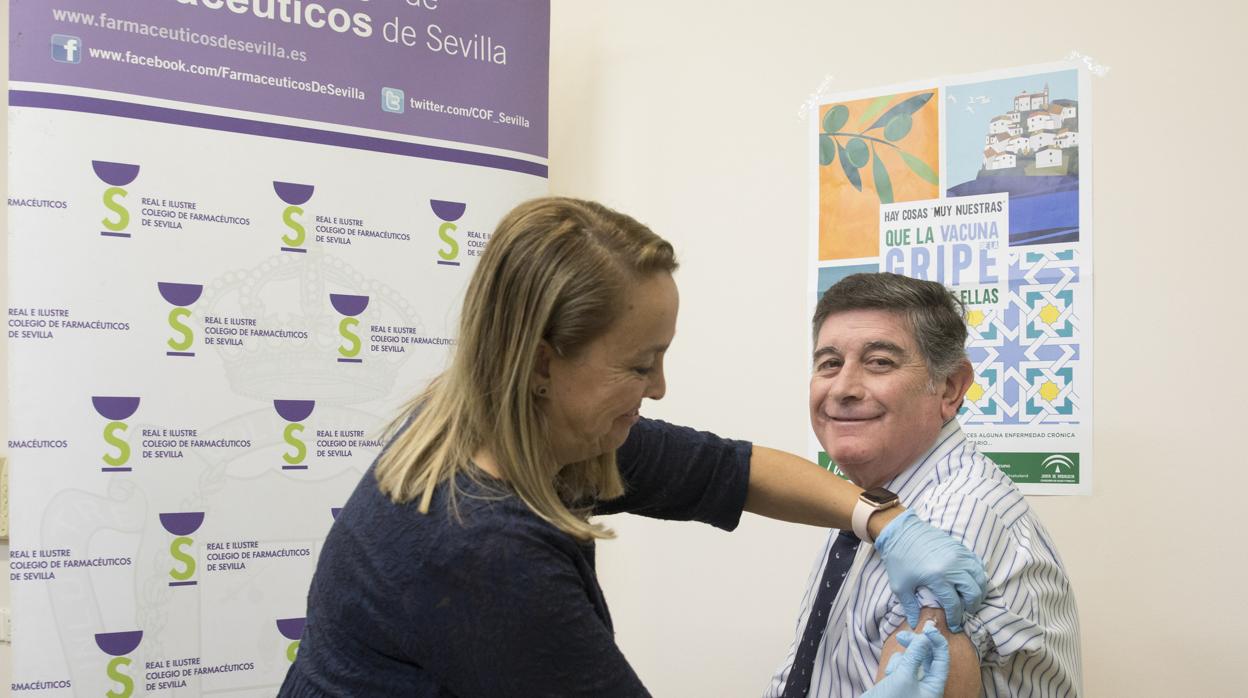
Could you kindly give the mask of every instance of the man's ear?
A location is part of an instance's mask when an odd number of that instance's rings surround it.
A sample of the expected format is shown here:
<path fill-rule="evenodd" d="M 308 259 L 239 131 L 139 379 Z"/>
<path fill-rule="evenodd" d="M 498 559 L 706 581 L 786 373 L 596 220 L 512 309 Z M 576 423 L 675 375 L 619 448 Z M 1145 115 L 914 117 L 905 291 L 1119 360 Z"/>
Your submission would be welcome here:
<path fill-rule="evenodd" d="M 955 417 L 963 402 L 964 397 L 974 380 L 974 369 L 968 360 L 963 359 L 958 366 L 945 380 L 941 388 L 941 410 L 943 422 Z"/>

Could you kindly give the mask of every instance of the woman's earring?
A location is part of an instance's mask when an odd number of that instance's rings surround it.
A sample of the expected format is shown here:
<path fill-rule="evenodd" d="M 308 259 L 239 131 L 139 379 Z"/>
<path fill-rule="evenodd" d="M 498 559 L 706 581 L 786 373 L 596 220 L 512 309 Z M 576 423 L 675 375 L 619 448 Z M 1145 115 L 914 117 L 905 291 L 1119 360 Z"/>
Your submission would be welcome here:
<path fill-rule="evenodd" d="M 549 393 L 549 387 L 544 385 L 537 387 L 535 391 L 537 397 L 542 398 L 546 398 Z"/>

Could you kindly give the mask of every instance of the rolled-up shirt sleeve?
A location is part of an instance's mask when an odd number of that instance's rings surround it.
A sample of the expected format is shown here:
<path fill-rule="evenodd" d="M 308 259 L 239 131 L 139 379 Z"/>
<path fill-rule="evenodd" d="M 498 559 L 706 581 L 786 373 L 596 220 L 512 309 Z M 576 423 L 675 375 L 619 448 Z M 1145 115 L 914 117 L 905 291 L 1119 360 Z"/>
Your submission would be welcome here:
<path fill-rule="evenodd" d="M 968 487 L 956 480 L 939 485 L 926 500 L 916 508 L 916 514 L 933 526 L 947 532 L 965 545 L 984 561 L 989 580 L 988 592 L 983 606 L 965 619 L 966 630 L 984 665 L 1004 665 L 1013 654 L 1035 652 L 1044 640 L 1044 631 L 1040 621 L 1041 599 L 1049 585 L 1065 587 L 1065 575 L 1054 562 L 1032 552 L 1038 536 L 1029 535 L 1028 522 L 1012 514 L 1024 510 L 1021 493 L 1000 483 L 982 483 L 977 487 Z M 887 633 L 896 628 L 906 616 L 896 600 L 884 625 Z M 924 588 L 919 594 L 923 605 L 933 607 L 940 605 Z"/>
<path fill-rule="evenodd" d="M 599 503 L 594 509 L 594 514 L 632 513 L 659 519 L 700 521 L 725 530 L 733 530 L 739 522 L 748 490 L 752 443 L 723 438 L 713 434 L 656 420 L 642 419 L 634 426 L 627 441 L 617 452 L 617 461 L 625 486 L 625 494 L 621 498 Z"/>

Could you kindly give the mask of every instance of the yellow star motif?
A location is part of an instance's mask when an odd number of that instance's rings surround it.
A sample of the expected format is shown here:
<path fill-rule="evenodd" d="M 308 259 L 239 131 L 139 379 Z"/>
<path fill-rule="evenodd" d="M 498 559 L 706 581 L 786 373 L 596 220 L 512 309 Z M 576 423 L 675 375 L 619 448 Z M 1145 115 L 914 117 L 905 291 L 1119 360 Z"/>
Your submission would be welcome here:
<path fill-rule="evenodd" d="M 1040 310 L 1039 316 L 1042 321 L 1051 326 L 1060 318 L 1061 311 L 1050 303 Z"/>
<path fill-rule="evenodd" d="M 1041 397 L 1045 400 L 1051 403 L 1057 398 L 1060 392 L 1060 388 L 1054 383 L 1050 381 L 1047 381 L 1041 385 L 1039 392 Z"/>
<path fill-rule="evenodd" d="M 977 327 L 982 324 L 985 318 L 983 311 L 977 310 L 972 310 L 967 312 L 966 319 L 968 326 L 973 327 Z"/>
<path fill-rule="evenodd" d="M 966 399 L 972 403 L 976 403 L 982 398 L 985 393 L 985 388 L 976 381 L 968 390 L 966 394 Z"/>

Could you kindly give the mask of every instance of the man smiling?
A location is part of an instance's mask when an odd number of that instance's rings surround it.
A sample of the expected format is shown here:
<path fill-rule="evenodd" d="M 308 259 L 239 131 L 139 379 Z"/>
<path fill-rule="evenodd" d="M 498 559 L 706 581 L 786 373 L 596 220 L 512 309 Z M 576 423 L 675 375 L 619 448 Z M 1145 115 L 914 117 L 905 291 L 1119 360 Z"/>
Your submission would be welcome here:
<path fill-rule="evenodd" d="M 852 481 L 867 490 L 855 514 L 855 531 L 832 531 L 813 572 L 802 606 L 794 645 L 766 691 L 768 698 L 857 696 L 883 677 L 890 658 L 899 652 L 898 635 L 932 618 L 948 641 L 951 661 L 945 696 L 1010 695 L 1070 696 L 1081 691 L 1078 615 L 1068 578 L 1050 537 L 1014 484 L 967 440 L 955 418 L 974 376 L 964 350 L 967 333 L 958 301 L 940 284 L 892 274 L 857 274 L 838 282 L 821 297 L 812 323 L 815 335 L 809 404 L 812 427 L 824 450 Z M 856 524 L 874 511 L 900 502 L 909 509 L 903 516 L 916 515 L 957 538 L 984 559 L 990 579 L 987 601 L 976 614 L 946 620 L 941 609 L 915 606 L 890 594 L 875 547 L 858 545 L 869 533 Z"/>

